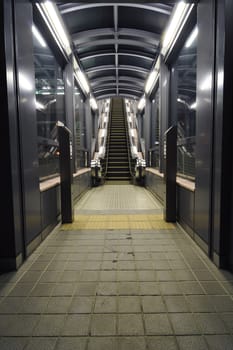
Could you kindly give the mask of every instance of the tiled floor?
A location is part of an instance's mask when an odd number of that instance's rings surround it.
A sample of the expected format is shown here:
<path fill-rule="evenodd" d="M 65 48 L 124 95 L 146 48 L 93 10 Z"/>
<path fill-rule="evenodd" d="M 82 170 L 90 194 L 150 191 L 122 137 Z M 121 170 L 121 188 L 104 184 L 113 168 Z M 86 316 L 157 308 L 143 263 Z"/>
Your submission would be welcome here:
<path fill-rule="evenodd" d="M 47 239 L 33 254 L 18 272 L 0 276 L 0 350 L 6 350 L 128 350 L 187 350 L 191 349 L 200 350 L 204 349 L 229 350 L 233 348 L 233 275 L 217 269 L 205 256 L 187 235 L 177 227 L 172 229 L 137 230 L 133 229 L 121 230 L 90 230 L 68 231 L 58 230 L 52 233 Z"/>

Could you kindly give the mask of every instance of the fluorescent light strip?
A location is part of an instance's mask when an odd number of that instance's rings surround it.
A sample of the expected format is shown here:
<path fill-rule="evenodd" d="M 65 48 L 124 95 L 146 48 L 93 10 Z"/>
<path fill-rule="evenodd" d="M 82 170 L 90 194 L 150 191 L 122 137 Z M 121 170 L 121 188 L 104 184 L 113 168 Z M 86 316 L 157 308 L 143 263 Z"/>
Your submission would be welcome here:
<path fill-rule="evenodd" d="M 171 20 L 167 29 L 166 30 L 165 35 L 163 41 L 163 47 L 167 47 L 174 36 L 174 35 L 176 32 L 178 26 L 181 19 L 182 14 L 184 11 L 186 7 L 186 4 L 182 1 L 176 5 L 175 10 L 171 18 Z"/>
<path fill-rule="evenodd" d="M 150 73 L 145 85 L 145 93 L 148 94 L 151 90 L 155 84 L 157 80 L 159 75 L 160 63 L 160 59 L 158 58 L 157 60 L 154 68 Z"/>
<path fill-rule="evenodd" d="M 78 78 L 78 80 L 86 92 L 87 93 L 91 92 L 90 91 L 90 88 L 87 80 L 83 72 L 79 69 L 76 73 Z"/>
<path fill-rule="evenodd" d="M 52 2 L 47 0 L 46 2 L 40 4 L 40 5 L 44 12 L 48 20 L 50 25 L 52 28 L 54 32 L 68 56 L 72 53 L 71 49 L 69 39 L 67 34 L 66 34 L 62 20 L 59 16 L 58 11 L 57 11 L 55 6 Z"/>
<path fill-rule="evenodd" d="M 98 108 L 98 106 L 94 97 L 91 97 L 90 100 L 90 105 L 93 110 L 97 110 Z"/>
<path fill-rule="evenodd" d="M 40 44 L 42 47 L 46 47 L 47 46 L 45 41 L 41 35 L 38 30 L 35 26 L 36 25 L 32 25 L 32 32 L 34 36 Z"/>
<path fill-rule="evenodd" d="M 155 79 L 157 75 L 157 72 L 153 70 L 154 71 L 151 71 L 147 80 L 145 87 L 145 92 L 148 93 L 152 87 L 154 83 Z"/>
<path fill-rule="evenodd" d="M 139 102 L 138 104 L 138 108 L 139 110 L 143 110 L 143 109 L 145 106 L 146 101 L 145 97 L 142 97 Z"/>
<path fill-rule="evenodd" d="M 161 53 L 165 56 L 171 46 L 176 36 L 178 35 L 187 19 L 194 5 L 195 4 L 190 4 L 183 2 L 185 1 L 180 1 L 175 7 L 169 24 L 165 32 L 164 37 L 162 41 L 162 48 Z"/>
<path fill-rule="evenodd" d="M 187 48 L 191 47 L 194 41 L 197 37 L 198 33 L 198 29 L 197 26 L 196 26 L 189 37 L 185 45 L 186 49 Z"/>

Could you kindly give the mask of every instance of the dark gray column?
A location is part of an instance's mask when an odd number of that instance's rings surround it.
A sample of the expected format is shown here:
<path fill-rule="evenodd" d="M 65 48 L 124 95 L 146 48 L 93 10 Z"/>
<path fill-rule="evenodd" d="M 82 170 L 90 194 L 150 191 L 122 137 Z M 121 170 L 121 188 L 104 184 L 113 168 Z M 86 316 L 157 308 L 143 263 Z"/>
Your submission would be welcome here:
<path fill-rule="evenodd" d="M 13 15 L 12 0 L 3 0 L 0 4 L 0 62 L 1 89 L 0 100 L 1 117 L 0 138 L 0 148 L 1 170 L 0 174 L 1 182 L 1 220 L 2 230 L 0 242 L 0 271 L 14 269 L 21 264 L 23 257 L 23 234 L 22 211 L 21 181 L 20 166 L 17 106 L 15 77 L 14 50 Z"/>
<path fill-rule="evenodd" d="M 233 118 L 233 60 L 232 40 L 233 30 L 233 3 L 229 0 L 224 1 L 218 1 L 217 8 L 217 13 L 216 64 L 216 92 L 215 115 L 214 142 L 214 165 L 213 172 L 214 176 L 213 211 L 213 239 L 214 259 L 215 263 L 221 266 L 229 266 L 233 269 L 233 222 L 231 222 L 233 215 L 232 211 L 233 185 L 232 176 L 233 172 L 232 149 L 233 144 L 232 140 Z"/>
<path fill-rule="evenodd" d="M 196 123 L 196 179 L 195 202 L 194 220 L 195 230 L 198 236 L 196 238 L 205 250 L 210 252 L 211 238 L 210 234 L 211 230 L 211 205 L 212 183 L 212 150 L 213 114 L 214 84 L 214 67 L 215 53 L 214 49 L 215 1 L 211 0 L 203 0 L 198 4 L 197 15 L 197 23 L 199 31 L 197 49 L 197 100 Z M 199 241 L 198 237 L 202 238 Z"/>

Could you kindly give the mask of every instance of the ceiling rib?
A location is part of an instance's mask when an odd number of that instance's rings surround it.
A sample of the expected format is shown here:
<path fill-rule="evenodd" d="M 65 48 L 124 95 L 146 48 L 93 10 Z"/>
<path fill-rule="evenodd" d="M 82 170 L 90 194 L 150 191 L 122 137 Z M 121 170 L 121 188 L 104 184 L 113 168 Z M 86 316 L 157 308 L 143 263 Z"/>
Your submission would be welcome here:
<path fill-rule="evenodd" d="M 121 70 L 125 70 L 134 71 L 145 74 L 148 74 L 149 70 L 141 67 L 126 65 L 118 65 L 118 69 Z M 113 70 L 115 69 L 115 65 L 103 65 L 101 66 L 97 66 L 87 69 L 86 72 L 87 74 L 94 73 L 99 71 L 108 70 Z"/>
<path fill-rule="evenodd" d="M 110 52 L 112 53 L 102 53 L 92 54 L 88 56 L 85 56 L 81 58 L 80 59 L 81 62 L 86 60 L 100 57 L 109 56 L 115 56 L 115 52 Z M 118 56 L 126 56 L 135 57 L 143 59 L 150 61 L 153 61 L 154 59 L 150 57 L 138 54 L 128 53 L 123 52 L 125 53 L 118 52 Z"/>
<path fill-rule="evenodd" d="M 74 48 L 84 71 L 87 74 L 93 94 L 98 98 L 105 96 L 127 96 L 134 99 L 140 97 L 143 92 L 146 79 L 158 55 L 160 42 L 160 37 L 165 25 L 172 11 L 175 0 L 171 0 L 171 5 L 159 3 L 159 0 L 154 3 L 112 2 L 98 2 L 94 3 L 88 2 L 72 2 L 64 4 L 61 0 L 59 7 L 61 13 L 64 17 L 65 22 L 72 32 L 71 36 Z M 95 8 L 99 8 L 100 16 L 104 21 L 97 17 Z M 135 21 L 127 20 L 135 13 Z M 136 11 L 136 9 L 141 9 L 141 11 Z"/>
<path fill-rule="evenodd" d="M 118 87 L 118 6 L 114 5 L 113 9 L 114 23 L 114 30 L 115 48 L 115 58 L 116 76 L 116 87 L 117 97 L 119 92 Z"/>
<path fill-rule="evenodd" d="M 136 89 L 137 90 L 141 91 L 143 90 L 143 86 L 139 87 L 141 86 L 136 86 L 136 85 L 132 83 L 134 82 L 129 83 L 131 82 L 123 83 L 122 82 L 118 84 L 119 88 L 122 87 L 126 87 L 130 88 L 132 87 Z M 111 83 L 106 83 L 102 85 L 101 84 L 101 88 L 105 88 L 105 87 L 107 88 L 113 86 L 111 87 L 116 87 L 116 81 L 115 81 Z M 97 90 L 100 88 L 98 87 L 93 87 L 93 91 Z"/>
<path fill-rule="evenodd" d="M 116 5 L 117 6 L 127 7 L 140 8 L 146 10 L 148 10 L 170 16 L 171 12 L 172 11 L 161 8 L 158 6 L 152 6 L 143 4 L 135 3 L 92 3 L 82 4 L 84 3 L 77 5 L 62 9 L 62 5 L 60 8 L 61 8 L 60 12 L 62 13 L 60 14 L 66 14 L 72 12 L 81 10 L 86 9 L 94 8 L 99 7 L 112 6 Z"/>
<path fill-rule="evenodd" d="M 119 76 L 119 83 L 120 85 L 122 81 L 126 81 L 135 85 L 136 84 L 143 87 L 144 85 L 144 80 L 142 79 L 137 78 L 129 76 Z M 105 77 L 92 79 L 90 82 L 91 86 L 93 87 L 99 84 L 104 83 L 110 81 L 115 82 L 115 76 L 107 76 Z"/>
<path fill-rule="evenodd" d="M 118 89 L 120 90 L 127 91 L 131 91 L 139 94 L 139 96 L 142 92 L 143 91 L 135 88 L 131 89 L 133 88 L 127 88 L 129 89 L 122 87 Z M 100 90 L 95 90 L 95 93 L 98 94 L 100 92 L 107 91 L 111 88 L 108 87 L 104 88 L 105 87 L 101 87 Z M 115 86 L 111 89 L 114 90 L 116 89 L 116 86 Z"/>
<path fill-rule="evenodd" d="M 101 28 L 99 29 L 94 29 L 80 32 L 72 34 L 72 40 L 77 44 L 81 44 L 87 41 L 92 37 L 99 37 L 103 36 L 110 35 L 114 36 L 115 32 L 115 28 Z M 157 45 L 158 45 L 160 37 L 160 35 L 149 31 L 139 29 L 123 28 L 118 28 L 118 35 L 130 36 L 143 38 L 146 41 L 152 44 Z"/>
<path fill-rule="evenodd" d="M 140 47 L 146 48 L 146 47 L 155 51 L 157 50 L 157 46 L 150 43 L 146 42 L 139 41 L 135 39 L 115 39 L 115 37 L 113 41 L 113 39 L 99 39 L 93 40 L 80 44 L 78 44 L 79 46 L 75 49 L 83 49 L 87 47 L 87 48 L 93 46 L 113 45 L 117 44 L 120 45 L 126 45 Z M 77 45 L 77 44 L 77 43 L 74 39 L 74 44 Z"/>

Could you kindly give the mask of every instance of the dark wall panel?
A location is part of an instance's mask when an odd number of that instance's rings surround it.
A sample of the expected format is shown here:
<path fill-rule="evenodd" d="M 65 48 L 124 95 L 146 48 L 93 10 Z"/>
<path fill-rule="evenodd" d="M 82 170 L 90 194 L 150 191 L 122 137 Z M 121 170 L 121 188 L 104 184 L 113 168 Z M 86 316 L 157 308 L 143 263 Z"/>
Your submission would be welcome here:
<path fill-rule="evenodd" d="M 60 193 L 60 186 L 56 186 L 49 189 L 45 191 L 41 192 L 41 212 L 42 230 L 43 230 L 50 225 L 56 224 L 58 220 L 58 216 L 59 216 L 61 212 Z"/>
<path fill-rule="evenodd" d="M 213 74 L 214 62 L 214 20 L 215 16 L 214 9 L 214 1 L 210 0 L 204 0 L 199 3 L 197 13 L 197 23 L 199 30 L 197 49 L 197 101 L 196 124 L 196 182 L 195 205 L 195 231 L 208 245 L 210 242 L 210 226 L 209 224 L 211 212 L 211 179 L 212 157 L 212 139 L 213 117 L 213 87 L 214 78 Z"/>
<path fill-rule="evenodd" d="M 73 195 L 74 201 L 77 201 L 82 194 L 89 188 L 90 188 L 91 182 L 91 174 L 92 173 L 88 172 L 74 178 L 73 191 Z"/>
<path fill-rule="evenodd" d="M 159 199 L 162 203 L 164 202 L 165 190 L 165 185 L 163 177 L 161 177 L 148 171 L 146 173 L 146 177 L 145 186 Z"/>
<path fill-rule="evenodd" d="M 18 96 L 18 106 L 20 133 L 21 152 L 22 184 L 24 208 L 23 208 L 25 237 L 26 245 L 30 242 L 40 233 L 41 229 L 39 180 L 37 146 L 37 130 L 35 104 L 35 77 L 33 61 L 32 30 L 32 6 L 29 1 L 15 0 L 15 23 L 17 68 Z"/>
<path fill-rule="evenodd" d="M 194 212 L 194 192 L 180 186 L 177 186 L 177 219 L 182 223 L 186 224 L 189 228 L 193 230 L 194 228 L 194 220 L 193 216 Z"/>

